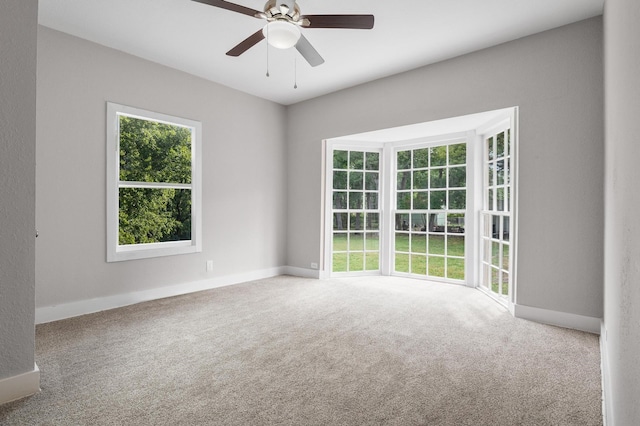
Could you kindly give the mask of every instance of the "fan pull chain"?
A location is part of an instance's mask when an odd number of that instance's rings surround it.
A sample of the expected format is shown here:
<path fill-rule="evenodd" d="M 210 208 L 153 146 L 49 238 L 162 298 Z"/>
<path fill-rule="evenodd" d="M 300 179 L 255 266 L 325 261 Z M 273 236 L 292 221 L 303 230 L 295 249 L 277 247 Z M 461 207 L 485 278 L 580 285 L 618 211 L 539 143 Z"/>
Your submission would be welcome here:
<path fill-rule="evenodd" d="M 297 83 L 297 55 L 296 57 L 294 52 L 294 89 L 296 89 L 298 88 Z"/>
<path fill-rule="evenodd" d="M 270 31 L 268 26 L 267 28 L 267 34 L 266 53 L 266 77 L 268 77 L 270 76 L 269 71 L 269 34 Z"/>

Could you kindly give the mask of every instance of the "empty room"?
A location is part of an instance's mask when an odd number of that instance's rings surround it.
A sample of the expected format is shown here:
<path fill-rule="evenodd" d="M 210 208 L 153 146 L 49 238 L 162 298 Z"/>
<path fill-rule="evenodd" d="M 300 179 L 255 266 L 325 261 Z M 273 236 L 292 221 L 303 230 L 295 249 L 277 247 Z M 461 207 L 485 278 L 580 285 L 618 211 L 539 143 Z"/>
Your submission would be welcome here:
<path fill-rule="evenodd" d="M 0 425 L 140 424 L 301 425 L 635 425 L 640 423 L 640 228 L 634 213 L 639 209 L 640 113 L 640 2 L 629 0 L 350 1 L 270 0 L 7 0 L 0 7 Z"/>

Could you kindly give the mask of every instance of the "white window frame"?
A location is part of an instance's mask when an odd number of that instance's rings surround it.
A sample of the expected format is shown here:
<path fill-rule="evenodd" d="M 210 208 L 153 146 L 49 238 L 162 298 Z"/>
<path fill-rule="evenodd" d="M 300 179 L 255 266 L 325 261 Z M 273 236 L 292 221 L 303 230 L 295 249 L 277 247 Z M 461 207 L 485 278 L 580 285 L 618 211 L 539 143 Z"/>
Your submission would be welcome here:
<path fill-rule="evenodd" d="M 114 103 L 107 101 L 106 128 L 107 168 L 107 183 L 106 187 L 107 195 L 107 262 L 112 262 L 202 252 L 202 219 L 201 208 L 202 204 L 201 151 L 202 126 L 201 122 Z M 142 244 L 119 245 L 119 188 L 130 186 L 130 183 L 120 181 L 119 117 L 124 115 L 131 117 L 175 125 L 191 129 L 191 184 L 177 184 L 155 183 L 144 184 L 149 188 L 174 188 L 191 190 L 191 239 L 187 240 Z"/>
<path fill-rule="evenodd" d="M 385 174 L 383 160 L 384 156 L 383 149 L 385 145 L 354 141 L 343 141 L 337 142 L 328 140 L 324 145 L 325 166 L 323 184 L 325 188 L 324 195 L 324 216 L 327 221 L 323 224 L 324 242 L 324 251 L 323 256 L 325 263 L 323 267 L 325 273 L 322 277 L 381 275 L 387 262 L 384 256 L 387 251 L 385 245 L 383 207 L 386 203 L 384 199 L 386 192 L 384 188 L 385 182 L 383 178 Z M 379 238 L 378 257 L 378 270 L 368 270 L 364 269 L 360 271 L 333 272 L 333 190 L 333 150 L 340 150 L 360 152 L 374 152 L 379 154 L 379 184 L 377 192 L 378 196 L 378 202 L 379 226 L 377 231 Z M 366 234 L 367 230 L 363 228 L 362 233 Z M 351 211 L 348 207 L 345 211 Z M 366 253 L 366 247 L 362 253 Z M 363 193 L 368 192 L 363 189 Z M 347 249 L 347 253 L 352 252 Z"/>
<path fill-rule="evenodd" d="M 478 161 L 478 165 L 482 172 L 481 186 L 479 188 L 482 200 L 479 204 L 481 207 L 479 211 L 479 222 L 484 225 L 484 217 L 487 213 L 509 218 L 510 235 L 509 240 L 509 272 L 508 293 L 507 297 L 501 297 L 481 283 L 483 276 L 482 268 L 484 253 L 482 228 L 479 233 L 477 249 L 479 255 L 477 265 L 477 288 L 508 308 L 510 312 L 514 314 L 514 307 L 517 303 L 517 264 L 518 242 L 518 200 L 519 192 L 518 188 L 519 154 L 518 113 L 518 107 L 513 107 L 507 116 L 486 124 L 477 130 L 480 139 Z M 485 195 L 486 187 L 484 183 L 488 181 L 486 163 L 487 154 L 485 140 L 495 136 L 507 129 L 511 130 L 511 137 L 509 150 L 510 162 L 510 186 L 509 208 L 501 211 L 488 210 L 485 205 Z M 503 220 L 501 218 L 501 228 Z"/>
<path fill-rule="evenodd" d="M 391 157 L 392 165 L 391 172 L 388 178 L 391 182 L 390 188 L 396 188 L 398 171 L 396 158 L 399 151 L 413 150 L 441 146 L 448 146 L 462 143 L 466 144 L 467 159 L 464 165 L 467 173 L 466 184 L 464 188 L 466 192 L 465 225 L 465 254 L 463 258 L 465 262 L 465 278 L 461 280 L 452 278 L 442 277 L 414 274 L 410 272 L 399 272 L 395 270 L 395 231 L 394 231 L 389 254 L 390 256 L 389 275 L 402 276 L 431 281 L 437 281 L 472 286 L 473 280 L 473 270 L 469 266 L 475 262 L 475 257 L 470 250 L 473 235 L 469 232 L 475 232 L 476 226 L 472 223 L 474 210 L 473 187 L 468 185 L 474 181 L 472 177 L 475 172 L 473 165 L 472 149 L 475 142 L 475 134 L 471 132 L 458 132 L 419 139 L 409 142 L 405 141 L 390 143 L 392 150 Z M 390 213 L 387 225 L 388 229 L 395 229 L 395 216 L 398 212 L 397 205 L 397 190 L 393 189 L 393 195 L 390 199 L 391 203 L 388 207 Z M 455 258 L 458 256 L 449 256 L 445 255 L 436 257 L 450 257 Z M 443 168 L 447 169 L 451 166 L 447 163 Z M 427 209 L 431 214 L 435 210 Z M 412 164 L 409 170 L 415 169 Z M 449 233 L 442 233 L 443 237 Z M 448 214 L 448 208 L 447 212 L 442 214 Z M 410 255 L 415 253 L 406 253 Z M 449 190 L 448 186 L 445 191 Z"/>
<path fill-rule="evenodd" d="M 469 186 L 469 173 L 478 173 L 473 165 L 476 157 L 473 148 L 477 143 L 475 131 L 464 131 L 409 140 L 381 143 L 357 141 L 351 141 L 347 138 L 338 140 L 325 140 L 323 148 L 324 168 L 323 178 L 324 206 L 323 235 L 323 278 L 346 276 L 373 275 L 389 276 L 394 275 L 426 280 L 454 283 L 476 287 L 476 271 L 477 253 L 473 247 L 470 236 L 475 234 L 478 225 L 475 223 L 477 200 L 475 200 L 475 190 Z M 396 211 L 395 186 L 395 178 L 397 174 L 396 151 L 442 145 L 451 145 L 462 142 L 467 143 L 467 174 L 466 226 L 465 238 L 469 238 L 465 245 L 465 280 L 450 279 L 396 272 L 394 266 L 394 235 L 388 231 L 394 229 L 394 220 Z M 379 271 L 333 272 L 332 258 L 333 188 L 333 150 L 380 152 L 380 169 L 379 204 L 380 224 Z"/>

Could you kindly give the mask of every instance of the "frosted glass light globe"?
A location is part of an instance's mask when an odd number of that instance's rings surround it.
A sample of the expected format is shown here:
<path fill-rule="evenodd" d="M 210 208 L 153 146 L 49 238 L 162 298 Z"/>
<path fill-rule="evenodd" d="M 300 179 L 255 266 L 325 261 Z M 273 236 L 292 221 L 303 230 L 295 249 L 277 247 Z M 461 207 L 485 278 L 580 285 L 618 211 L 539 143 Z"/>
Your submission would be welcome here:
<path fill-rule="evenodd" d="M 301 36 L 300 29 L 295 25 L 285 21 L 271 21 L 263 29 L 263 33 L 269 44 L 280 49 L 287 49 L 295 46 Z"/>

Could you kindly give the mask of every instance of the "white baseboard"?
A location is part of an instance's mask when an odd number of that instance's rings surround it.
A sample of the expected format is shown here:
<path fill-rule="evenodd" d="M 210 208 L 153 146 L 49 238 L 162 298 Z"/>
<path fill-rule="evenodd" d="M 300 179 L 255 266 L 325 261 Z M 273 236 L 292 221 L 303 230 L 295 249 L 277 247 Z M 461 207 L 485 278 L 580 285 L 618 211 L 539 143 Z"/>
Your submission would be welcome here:
<path fill-rule="evenodd" d="M 17 400 L 34 394 L 40 391 L 40 371 L 37 365 L 34 364 L 34 370 L 4 379 L 0 379 L 0 404 L 2 404 Z"/>
<path fill-rule="evenodd" d="M 285 274 L 294 276 L 299 277 L 320 279 L 320 270 L 302 268 L 289 266 L 284 267 Z"/>
<path fill-rule="evenodd" d="M 602 393 L 603 403 L 602 402 L 603 418 L 603 426 L 615 426 L 612 405 L 612 395 L 610 379 L 609 358 L 607 348 L 607 331 L 603 320 L 601 324 L 600 340 L 601 360 Z"/>
<path fill-rule="evenodd" d="M 584 331 L 596 334 L 600 334 L 601 323 L 601 319 L 597 318 L 555 311 L 539 308 L 522 305 L 514 305 L 514 316 L 520 318 L 556 326 Z"/>
<path fill-rule="evenodd" d="M 191 293 L 226 286 L 272 277 L 284 274 L 303 276 L 295 273 L 299 270 L 304 272 L 304 268 L 276 267 L 267 269 L 219 277 L 164 287 L 98 298 L 84 300 L 53 306 L 36 308 L 35 317 L 36 324 L 41 324 L 73 317 L 102 311 L 158 299 Z"/>

